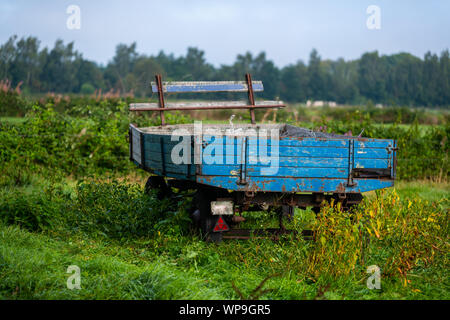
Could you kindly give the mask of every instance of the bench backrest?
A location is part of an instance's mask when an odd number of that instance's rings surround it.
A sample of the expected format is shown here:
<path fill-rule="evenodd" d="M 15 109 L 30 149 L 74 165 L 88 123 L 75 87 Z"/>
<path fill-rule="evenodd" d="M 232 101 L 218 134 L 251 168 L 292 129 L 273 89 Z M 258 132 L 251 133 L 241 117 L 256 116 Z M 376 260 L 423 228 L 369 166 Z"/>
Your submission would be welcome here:
<path fill-rule="evenodd" d="M 210 109 L 250 109 L 251 123 L 255 125 L 255 108 L 277 108 L 286 107 L 279 101 L 270 101 L 256 102 L 254 96 L 254 92 L 263 91 L 263 86 L 262 81 L 252 81 L 250 73 L 245 75 L 246 81 L 184 81 L 162 82 L 161 75 L 157 74 L 155 77 L 156 82 L 151 82 L 151 87 L 153 92 L 158 94 L 158 103 L 138 103 L 130 104 L 130 111 L 160 111 L 161 124 L 165 126 L 165 121 L 164 112 L 172 110 L 187 110 Z M 195 92 L 199 93 L 204 92 L 247 92 L 248 96 L 248 103 L 234 102 L 229 103 L 217 102 L 211 104 L 207 104 L 195 102 L 192 104 L 186 103 L 170 104 L 167 108 L 164 97 L 164 93 L 189 93 Z"/>
<path fill-rule="evenodd" d="M 248 86 L 246 82 L 242 81 L 175 81 L 171 82 L 162 82 L 162 92 L 174 93 L 179 92 L 179 93 L 196 92 L 248 92 Z M 252 87 L 255 92 L 263 91 L 263 85 L 262 81 L 252 81 Z M 158 93 L 158 87 L 156 82 L 151 82 L 152 92 Z"/>

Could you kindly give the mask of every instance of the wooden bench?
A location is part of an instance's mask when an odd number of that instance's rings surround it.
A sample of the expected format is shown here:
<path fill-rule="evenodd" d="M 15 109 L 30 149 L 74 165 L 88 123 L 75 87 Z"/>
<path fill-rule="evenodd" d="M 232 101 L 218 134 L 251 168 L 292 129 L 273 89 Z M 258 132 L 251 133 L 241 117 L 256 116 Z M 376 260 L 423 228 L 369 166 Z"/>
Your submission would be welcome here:
<path fill-rule="evenodd" d="M 189 110 L 212 109 L 250 109 L 251 123 L 255 125 L 255 116 L 254 109 L 259 108 L 280 108 L 285 107 L 282 101 L 255 101 L 254 92 L 258 92 L 263 91 L 263 85 L 262 81 L 252 81 L 250 73 L 245 75 L 245 81 L 184 81 L 162 82 L 160 74 L 155 76 L 156 81 L 151 83 L 152 92 L 158 93 L 158 103 L 136 103 L 130 104 L 130 111 L 160 111 L 161 124 L 165 126 L 165 121 L 164 112 L 174 110 Z M 240 101 L 222 102 L 200 102 L 166 103 L 164 99 L 164 93 L 187 93 L 190 92 L 198 93 L 205 92 L 247 92 L 248 99 L 248 103 Z"/>

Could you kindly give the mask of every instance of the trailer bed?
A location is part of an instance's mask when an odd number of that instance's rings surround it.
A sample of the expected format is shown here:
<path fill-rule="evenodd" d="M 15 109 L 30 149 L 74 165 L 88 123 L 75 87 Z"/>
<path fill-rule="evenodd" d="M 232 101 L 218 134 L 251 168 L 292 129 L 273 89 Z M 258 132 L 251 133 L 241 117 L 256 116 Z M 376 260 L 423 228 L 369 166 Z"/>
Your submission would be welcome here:
<path fill-rule="evenodd" d="M 263 125 L 203 125 L 201 133 L 195 132 L 193 123 L 185 125 L 168 125 L 156 127 L 140 128 L 130 124 L 130 159 L 145 170 L 160 176 L 184 180 L 235 191 L 258 192 L 256 191 L 294 193 L 303 192 L 324 193 L 359 193 L 393 186 L 395 177 L 396 149 L 396 141 L 389 139 L 374 139 L 317 132 L 285 124 Z M 175 163 L 172 158 L 173 148 L 180 144 L 181 139 L 190 139 L 189 161 L 185 163 Z M 212 163 L 202 157 L 195 159 L 196 153 L 209 154 L 216 160 Z M 280 139 L 273 139 L 269 132 L 266 136 L 259 133 L 265 131 L 278 130 Z M 276 164 L 265 161 L 272 156 L 279 159 Z M 207 134 L 211 130 L 222 133 L 224 136 Z M 233 139 L 225 135 L 229 130 L 233 130 Z"/>

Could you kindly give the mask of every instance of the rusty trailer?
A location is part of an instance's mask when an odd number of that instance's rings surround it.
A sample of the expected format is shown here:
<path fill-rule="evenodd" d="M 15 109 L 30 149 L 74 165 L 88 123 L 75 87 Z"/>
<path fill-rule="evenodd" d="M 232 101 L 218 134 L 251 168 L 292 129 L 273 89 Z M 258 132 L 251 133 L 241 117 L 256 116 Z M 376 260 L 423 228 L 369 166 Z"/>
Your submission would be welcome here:
<path fill-rule="evenodd" d="M 129 130 L 130 160 L 143 169 L 153 174 L 147 182 L 146 189 L 158 188 L 160 197 L 170 194 L 172 188 L 197 190 L 193 201 L 192 217 L 207 239 L 218 241 L 225 238 L 244 238 L 251 234 L 231 229 L 243 221 L 242 212 L 252 210 L 263 211 L 273 209 L 279 213 L 281 233 L 285 232 L 282 221 L 283 216 L 292 216 L 295 207 L 303 208 L 310 207 L 317 213 L 324 201 L 340 201 L 346 210 L 362 201 L 362 192 L 393 187 L 396 173 L 396 141 L 389 139 L 377 139 L 321 133 L 285 124 L 256 124 L 254 108 L 283 108 L 282 101 L 255 101 L 253 91 L 263 91 L 263 82 L 251 80 L 251 76 L 247 74 L 243 82 L 220 81 L 216 82 L 163 82 L 158 74 L 151 88 L 158 93 L 159 102 L 155 104 L 131 104 L 130 111 L 159 111 L 161 116 L 161 126 L 139 128 L 131 123 Z M 166 125 L 163 113 L 172 110 L 209 109 L 243 109 L 250 109 L 251 124 L 196 124 Z M 234 102 L 166 104 L 164 100 L 164 92 L 208 92 L 213 91 L 247 92 L 248 103 Z"/>

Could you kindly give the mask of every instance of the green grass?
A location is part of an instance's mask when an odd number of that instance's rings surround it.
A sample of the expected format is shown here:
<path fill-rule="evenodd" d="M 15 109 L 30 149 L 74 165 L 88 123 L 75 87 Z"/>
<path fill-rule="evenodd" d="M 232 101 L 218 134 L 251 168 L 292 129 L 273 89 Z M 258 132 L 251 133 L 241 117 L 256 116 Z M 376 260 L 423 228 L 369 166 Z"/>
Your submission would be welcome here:
<path fill-rule="evenodd" d="M 179 271 L 164 262 L 157 259 L 145 259 L 145 250 L 131 247 L 118 247 L 113 244 L 77 238 L 71 238 L 63 240 L 45 235 L 31 233 L 14 226 L 0 225 L 0 298 L 39 299 L 177 299 L 181 298 L 192 299 L 221 298 L 216 288 L 211 288 L 194 277 Z M 78 265 L 81 270 L 81 290 L 69 290 L 66 284 L 69 276 L 66 272 L 69 265 Z"/>
<path fill-rule="evenodd" d="M 424 180 L 426 181 L 418 181 L 406 182 L 402 181 L 396 182 L 396 188 L 402 197 L 411 198 L 418 197 L 422 198 L 431 202 L 436 201 L 444 200 L 448 203 L 450 192 L 450 185 L 447 183 L 438 183 Z"/>
<path fill-rule="evenodd" d="M 27 119 L 23 117 L 0 117 L 0 122 L 15 124 L 19 124 L 24 122 Z"/>
<path fill-rule="evenodd" d="M 246 299 L 265 277 L 272 276 L 262 288 L 270 290 L 258 298 L 265 299 L 449 299 L 448 262 L 448 251 L 437 256 L 432 264 L 417 263 L 407 274 L 408 284 L 399 276 L 383 275 L 381 290 L 369 290 L 366 286 L 367 275 L 364 270 L 368 264 L 376 264 L 392 251 L 388 246 L 374 243 L 366 262 L 350 272 L 342 268 L 343 276 L 333 276 L 333 272 L 320 272 L 317 276 L 305 270 L 309 262 L 310 253 L 314 251 L 315 243 L 299 239 L 274 242 L 270 240 L 226 241 L 218 245 L 204 242 L 195 233 L 157 232 L 154 236 L 132 237 L 116 239 L 95 234 L 89 228 L 87 232 L 63 230 L 56 227 L 48 228 L 41 232 L 31 232 L 17 226 L 0 223 L 0 297 L 6 299 L 238 299 L 239 295 L 233 288 L 234 284 Z M 429 201 L 439 201 L 448 197 L 449 192 L 447 184 L 428 184 L 421 187 L 419 183 L 402 183 L 396 186 L 399 195 L 406 201 L 419 197 Z M 69 276 L 66 272 L 68 265 L 78 265 L 81 270 L 81 290 L 68 290 L 65 284 Z M 306 225 L 314 219 L 310 212 L 299 210 L 292 225 Z M 23 187 L 25 195 L 42 192 L 42 185 Z M 52 206 L 44 201 L 39 207 L 44 211 L 54 210 Z M 64 186 L 68 192 L 73 194 L 73 186 Z M 112 207 L 111 216 L 117 210 Z M 99 200 L 105 196 L 98 193 Z M 62 215 L 71 215 L 69 210 Z"/>

